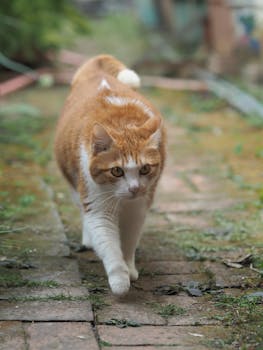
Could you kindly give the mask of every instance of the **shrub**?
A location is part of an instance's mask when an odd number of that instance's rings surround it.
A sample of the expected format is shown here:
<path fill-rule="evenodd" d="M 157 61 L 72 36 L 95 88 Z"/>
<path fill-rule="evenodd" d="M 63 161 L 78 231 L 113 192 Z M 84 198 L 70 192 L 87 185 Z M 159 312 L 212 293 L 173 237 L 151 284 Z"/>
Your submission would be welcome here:
<path fill-rule="evenodd" d="M 69 0 L 0 0 L 0 45 L 2 53 L 8 57 L 16 60 L 33 64 L 37 63 L 39 59 L 43 59 L 45 52 L 58 49 L 69 44 L 76 34 L 83 34 L 88 33 L 89 29 L 86 18 L 82 16 Z"/>

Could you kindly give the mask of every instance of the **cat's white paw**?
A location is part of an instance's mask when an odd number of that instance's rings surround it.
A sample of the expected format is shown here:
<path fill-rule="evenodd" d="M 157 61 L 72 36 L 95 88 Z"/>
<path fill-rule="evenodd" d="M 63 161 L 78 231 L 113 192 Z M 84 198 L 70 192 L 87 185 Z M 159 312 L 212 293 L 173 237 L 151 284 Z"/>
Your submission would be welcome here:
<path fill-rule="evenodd" d="M 129 274 L 131 282 L 132 281 L 136 281 L 138 279 L 139 275 L 139 274 L 135 266 L 128 266 L 129 270 Z"/>
<path fill-rule="evenodd" d="M 128 274 L 121 273 L 123 274 L 115 274 L 111 276 L 109 276 L 109 283 L 113 294 L 120 296 L 125 294 L 129 291 L 130 285 L 130 279 Z"/>

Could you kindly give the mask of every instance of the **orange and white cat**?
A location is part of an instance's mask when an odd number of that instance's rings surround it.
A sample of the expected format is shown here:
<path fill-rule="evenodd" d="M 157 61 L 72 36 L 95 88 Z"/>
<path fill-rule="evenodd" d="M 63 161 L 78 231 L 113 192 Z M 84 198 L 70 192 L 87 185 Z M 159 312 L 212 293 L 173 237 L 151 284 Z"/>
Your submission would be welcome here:
<path fill-rule="evenodd" d="M 55 143 L 55 150 L 57 161 L 62 172 L 79 198 L 82 213 L 83 227 L 83 233 L 82 244 L 88 247 L 92 247 L 103 262 L 112 292 L 117 295 L 121 295 L 129 291 L 130 281 L 138 279 L 138 272 L 135 266 L 135 251 L 140 237 L 145 215 L 152 202 L 156 186 L 164 165 L 165 151 L 165 135 L 161 115 L 145 98 L 131 88 L 140 86 L 140 79 L 136 73 L 111 56 L 101 55 L 87 61 L 76 73 L 73 79 L 71 91 L 67 99 L 57 127 Z"/>

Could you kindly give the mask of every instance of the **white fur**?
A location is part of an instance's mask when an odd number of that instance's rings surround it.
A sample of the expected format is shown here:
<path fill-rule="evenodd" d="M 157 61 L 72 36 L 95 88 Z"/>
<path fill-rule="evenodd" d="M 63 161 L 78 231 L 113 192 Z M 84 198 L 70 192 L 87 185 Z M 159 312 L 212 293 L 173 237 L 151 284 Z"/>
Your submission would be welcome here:
<path fill-rule="evenodd" d="M 148 145 L 154 148 L 158 148 L 161 142 L 161 129 L 157 129 L 157 131 L 156 131 L 152 134 L 148 143 Z"/>
<path fill-rule="evenodd" d="M 132 169 L 138 167 L 137 163 L 130 157 L 129 156 L 127 163 L 126 162 L 125 166 L 127 169 Z"/>
<path fill-rule="evenodd" d="M 136 88 L 140 87 L 140 78 L 137 74 L 137 73 L 132 70 L 128 69 L 123 69 L 125 70 L 120 71 L 117 76 L 117 79 L 123 83 L 131 87 Z"/>
<path fill-rule="evenodd" d="M 107 80 L 104 78 L 101 80 L 101 82 L 98 88 L 99 91 L 103 90 L 107 89 L 105 90 L 109 90 L 111 89 L 109 84 Z"/>
<path fill-rule="evenodd" d="M 71 197 L 76 206 L 79 206 L 77 207 L 81 208 L 81 205 L 80 196 L 78 192 L 72 188 L 71 189 Z"/>
<path fill-rule="evenodd" d="M 105 98 L 108 103 L 118 106 L 124 106 L 128 104 L 127 98 L 123 98 L 118 96 L 106 96 L 106 98 Z"/>
<path fill-rule="evenodd" d="M 150 118 L 154 117 L 154 114 L 148 106 L 147 106 L 141 101 L 137 99 L 134 99 L 126 97 L 115 96 L 111 95 L 113 96 L 106 96 L 106 98 L 105 98 L 107 102 L 113 105 L 120 106 L 124 106 L 132 104 L 133 105 L 137 106 L 142 109 L 144 113 L 148 115 Z"/>

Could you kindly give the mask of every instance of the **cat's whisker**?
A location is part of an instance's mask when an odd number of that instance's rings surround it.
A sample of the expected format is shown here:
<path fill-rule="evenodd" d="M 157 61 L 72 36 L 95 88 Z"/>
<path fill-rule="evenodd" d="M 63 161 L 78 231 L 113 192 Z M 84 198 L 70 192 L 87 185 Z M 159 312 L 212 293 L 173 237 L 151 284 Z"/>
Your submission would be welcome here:
<path fill-rule="evenodd" d="M 94 203 L 95 201 L 100 200 L 101 197 L 105 196 L 105 194 L 109 194 L 114 192 L 112 191 L 108 191 L 106 192 L 100 193 L 95 196 L 94 198 L 92 195 L 90 200 L 85 200 L 81 203 L 85 206 L 86 205 L 90 205 Z"/>
<path fill-rule="evenodd" d="M 113 212 L 113 214 L 114 216 L 119 208 L 119 204 L 121 200 L 122 199 L 118 199 L 116 202 Z"/>
<path fill-rule="evenodd" d="M 105 192 L 98 194 L 99 195 L 95 198 L 92 198 L 92 196 L 90 201 L 88 201 L 88 198 L 82 202 L 82 205 L 84 209 L 84 213 L 85 212 L 87 213 L 91 211 L 93 206 L 94 202 L 100 200 L 101 196 L 109 193 L 114 193 L 111 191 L 105 191 Z M 105 201 L 109 199 L 108 198 L 112 197 L 112 195 L 104 199 L 104 201 L 100 202 L 100 205 L 105 202 Z"/>
<path fill-rule="evenodd" d="M 107 202 L 110 202 L 108 201 L 116 196 L 114 195 L 112 195 L 106 198 L 101 202 L 100 201 L 100 206 L 106 202 L 106 205 L 107 204 L 110 204 L 108 203 Z"/>
<path fill-rule="evenodd" d="M 95 200 L 102 196 L 106 194 L 113 193 L 114 193 L 112 189 L 111 191 L 106 191 L 98 193 L 94 195 L 91 195 L 92 200 Z"/>

